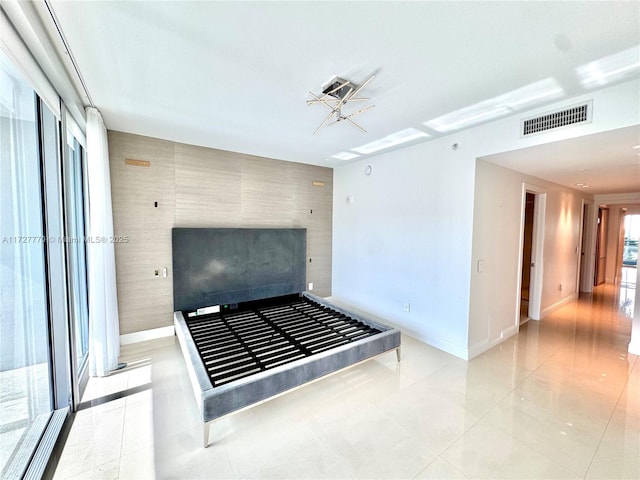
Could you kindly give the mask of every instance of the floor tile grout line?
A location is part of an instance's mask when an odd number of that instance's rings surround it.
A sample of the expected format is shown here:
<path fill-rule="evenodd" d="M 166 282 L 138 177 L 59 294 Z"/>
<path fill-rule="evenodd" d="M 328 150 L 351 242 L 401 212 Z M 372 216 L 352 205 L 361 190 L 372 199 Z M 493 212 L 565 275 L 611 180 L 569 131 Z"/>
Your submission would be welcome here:
<path fill-rule="evenodd" d="M 600 437 L 600 439 L 587 468 L 584 478 L 586 478 L 590 471 L 596 456 L 602 444 L 603 439 L 606 434 L 612 419 L 616 412 L 620 403 L 620 401 L 624 392 L 627 388 L 629 384 L 629 375 L 627 375 L 627 378 L 622 389 L 621 390 L 616 401 L 616 403 L 612 411 Z M 632 371 L 635 365 L 629 370 Z M 637 363 L 637 357 L 636 359 L 634 363 Z"/>
<path fill-rule="evenodd" d="M 517 388 L 526 382 L 529 378 L 533 376 L 535 372 L 545 365 L 564 345 L 570 343 L 572 339 L 568 339 L 560 344 L 554 351 L 554 352 L 527 374 L 525 378 L 510 389 L 507 393 L 482 415 L 478 419 L 473 425 L 466 430 L 443 451 L 438 457 L 441 457 L 472 428 L 482 421 L 487 425 L 498 430 L 504 434 L 509 436 L 512 440 L 519 443 L 527 448 L 529 448 L 526 444 L 504 431 L 492 425 L 488 422 L 484 420 L 496 407 L 510 396 L 515 393 Z M 536 449 L 535 451 L 550 462 L 557 465 L 573 474 L 580 476 L 580 474 L 572 469 L 560 464 L 546 455 Z M 593 460 L 593 457 L 583 477 L 586 476 Z M 603 436 L 606 431 L 606 426 L 603 432 Z M 446 461 L 445 457 L 441 458 Z M 519 331 L 517 335 L 521 334 Z"/>
<path fill-rule="evenodd" d="M 124 437 L 125 428 L 125 424 L 127 417 L 127 403 L 126 399 L 123 408 L 122 429 L 120 441 L 120 450 L 118 460 L 118 478 L 120 478 L 120 474 L 122 466 L 123 449 Z M 130 377 L 129 373 L 127 373 L 127 380 L 126 384 L 128 385 Z"/>

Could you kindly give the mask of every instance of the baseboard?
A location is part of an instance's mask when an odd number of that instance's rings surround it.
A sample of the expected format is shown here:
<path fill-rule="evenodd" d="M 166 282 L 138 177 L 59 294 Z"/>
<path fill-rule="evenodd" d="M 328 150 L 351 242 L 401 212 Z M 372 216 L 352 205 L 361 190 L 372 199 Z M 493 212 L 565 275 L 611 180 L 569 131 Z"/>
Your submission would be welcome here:
<path fill-rule="evenodd" d="M 378 321 L 385 325 L 399 329 L 402 333 L 433 347 L 455 356 L 464 360 L 468 360 L 468 349 L 447 341 L 423 335 L 396 322 L 387 318 L 383 318 L 370 311 L 363 309 L 348 302 L 339 297 L 330 296 L 325 298 L 329 302 L 351 311 L 356 314 L 360 313 L 370 318 L 374 321 Z"/>
<path fill-rule="evenodd" d="M 469 347 L 468 352 L 468 356 L 467 360 L 470 360 L 489 350 L 495 346 L 503 342 L 509 338 L 517 334 L 519 326 L 514 325 L 501 331 L 500 336 L 492 341 L 487 340 L 479 342 L 474 345 Z"/>
<path fill-rule="evenodd" d="M 175 332 L 174 326 L 166 326 L 168 327 L 163 327 L 152 329 L 120 335 L 120 345 L 126 345 L 141 342 L 152 340 L 160 338 L 173 336 Z"/>
<path fill-rule="evenodd" d="M 578 299 L 578 293 L 574 293 L 570 295 L 541 310 L 541 318 L 545 317 L 569 303 Z"/>
<path fill-rule="evenodd" d="M 402 328 L 402 332 L 428 345 L 443 351 L 464 360 L 469 360 L 469 350 L 444 340 L 438 339 L 420 334 L 416 332 Z"/>

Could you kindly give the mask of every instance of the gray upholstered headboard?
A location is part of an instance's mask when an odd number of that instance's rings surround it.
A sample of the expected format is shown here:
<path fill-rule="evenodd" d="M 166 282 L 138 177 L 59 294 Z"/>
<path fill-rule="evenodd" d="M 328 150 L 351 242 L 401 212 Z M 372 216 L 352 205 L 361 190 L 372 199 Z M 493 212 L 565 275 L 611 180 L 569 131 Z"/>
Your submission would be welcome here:
<path fill-rule="evenodd" d="M 306 229 L 210 228 L 172 228 L 173 288 L 174 311 L 189 311 L 208 306 L 231 304 L 299 293 L 305 290 L 306 280 Z"/>

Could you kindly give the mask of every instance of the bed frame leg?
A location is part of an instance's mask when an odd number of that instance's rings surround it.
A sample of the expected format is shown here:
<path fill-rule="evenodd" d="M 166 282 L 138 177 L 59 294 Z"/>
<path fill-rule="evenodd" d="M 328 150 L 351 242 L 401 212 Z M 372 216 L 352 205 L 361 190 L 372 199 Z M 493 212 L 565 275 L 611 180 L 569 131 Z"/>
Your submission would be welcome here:
<path fill-rule="evenodd" d="M 396 349 L 397 361 L 397 362 L 401 362 L 401 347 L 399 347 Z"/>
<path fill-rule="evenodd" d="M 210 445 L 209 444 L 210 422 L 205 422 L 204 427 L 204 448 L 206 448 Z"/>

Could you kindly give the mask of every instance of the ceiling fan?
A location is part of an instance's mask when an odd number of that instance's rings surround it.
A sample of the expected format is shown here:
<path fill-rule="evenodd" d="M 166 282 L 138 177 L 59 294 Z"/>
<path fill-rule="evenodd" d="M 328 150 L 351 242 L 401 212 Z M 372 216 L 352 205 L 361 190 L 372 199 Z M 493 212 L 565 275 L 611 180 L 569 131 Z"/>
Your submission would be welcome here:
<path fill-rule="evenodd" d="M 351 113 L 345 114 L 341 111 L 348 102 L 362 102 L 370 99 L 366 97 L 359 97 L 358 95 L 365 86 L 376 76 L 372 74 L 368 79 L 358 86 L 348 80 L 335 76 L 323 86 L 322 94 L 318 95 L 311 92 L 308 93 L 314 98 L 307 100 L 307 105 L 323 104 L 331 110 L 324 120 L 314 132 L 314 136 L 325 125 L 331 126 L 343 121 L 346 121 L 364 133 L 367 133 L 364 128 L 351 119 L 374 107 L 376 105 L 369 105 Z M 334 121 L 330 122 L 333 117 Z"/>

